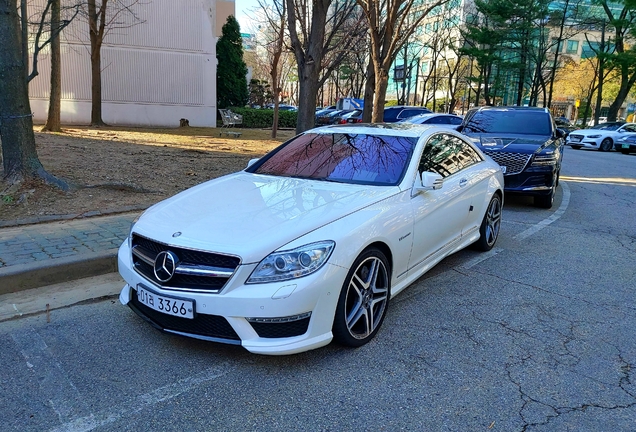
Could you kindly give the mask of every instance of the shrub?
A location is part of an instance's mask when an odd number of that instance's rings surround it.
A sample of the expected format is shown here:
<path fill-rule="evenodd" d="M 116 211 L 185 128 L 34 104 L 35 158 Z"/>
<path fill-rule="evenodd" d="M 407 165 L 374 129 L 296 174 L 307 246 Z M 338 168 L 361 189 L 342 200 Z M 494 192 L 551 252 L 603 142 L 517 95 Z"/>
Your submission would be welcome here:
<path fill-rule="evenodd" d="M 242 128 L 271 128 L 273 123 L 273 115 L 274 111 L 270 109 L 238 108 L 231 108 L 232 111 L 243 116 Z M 279 115 L 278 128 L 295 128 L 297 123 L 297 111 L 279 111 Z"/>

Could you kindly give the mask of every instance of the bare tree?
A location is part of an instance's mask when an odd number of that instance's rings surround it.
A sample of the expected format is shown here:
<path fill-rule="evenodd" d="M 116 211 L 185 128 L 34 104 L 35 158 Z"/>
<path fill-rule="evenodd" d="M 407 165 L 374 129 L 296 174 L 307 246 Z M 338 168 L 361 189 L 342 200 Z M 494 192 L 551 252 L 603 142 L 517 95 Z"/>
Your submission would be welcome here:
<path fill-rule="evenodd" d="M 363 16 L 356 13 L 356 3 L 352 0 L 346 0 L 333 3 L 332 0 L 316 0 L 312 2 L 307 2 L 303 0 L 287 0 L 288 25 L 291 44 L 297 62 L 299 86 L 299 98 L 298 119 L 296 131 L 298 133 L 314 127 L 315 109 L 318 90 L 355 44 L 358 39 L 364 36 Z M 357 25 L 350 25 L 346 27 L 348 31 L 344 32 L 345 25 L 352 22 L 360 23 Z"/>
<path fill-rule="evenodd" d="M 436 0 L 425 4 L 412 0 L 356 0 L 363 10 L 368 22 L 370 39 L 370 55 L 374 71 L 374 96 L 372 112 L 372 122 L 380 122 L 383 118 L 390 67 L 394 63 L 399 51 L 433 9 L 447 2 L 449 0 Z"/>
<path fill-rule="evenodd" d="M 263 0 L 259 0 L 259 4 L 265 19 L 267 27 L 269 31 L 264 34 L 265 38 L 265 46 L 270 62 L 270 66 L 269 73 L 273 97 L 274 107 L 272 130 L 271 138 L 276 138 L 278 126 L 280 95 L 282 86 L 281 83 L 281 59 L 284 49 L 285 33 L 286 27 L 285 23 L 287 18 L 286 4 L 285 0 L 274 0 L 271 6 L 267 5 Z"/>
<path fill-rule="evenodd" d="M 86 12 L 89 28 L 91 68 L 91 90 L 92 94 L 91 117 L 91 125 L 96 126 L 105 125 L 102 118 L 102 93 L 101 76 L 102 72 L 101 61 L 101 49 L 106 35 L 112 30 L 128 28 L 144 22 L 140 19 L 135 11 L 137 5 L 143 4 L 142 0 L 100 0 L 87 0 L 85 14 Z"/>

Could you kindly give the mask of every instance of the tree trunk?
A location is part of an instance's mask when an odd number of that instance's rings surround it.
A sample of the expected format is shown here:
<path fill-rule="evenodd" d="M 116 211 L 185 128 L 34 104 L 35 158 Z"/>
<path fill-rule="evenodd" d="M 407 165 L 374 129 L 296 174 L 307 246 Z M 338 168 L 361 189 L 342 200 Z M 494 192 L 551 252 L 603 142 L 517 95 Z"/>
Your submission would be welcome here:
<path fill-rule="evenodd" d="M 298 134 L 315 127 L 315 107 L 319 84 L 319 71 L 315 61 L 310 64 L 298 65 L 299 75 L 299 97 L 298 116 L 296 132 Z M 310 103 L 302 103 L 307 100 Z"/>
<path fill-rule="evenodd" d="M 375 95 L 372 113 L 372 122 L 377 123 L 383 122 L 384 111 L 384 107 L 386 100 L 386 93 L 388 85 L 388 71 L 382 67 L 376 72 L 375 83 Z"/>
<path fill-rule="evenodd" d="M 37 156 L 27 84 L 25 79 L 20 40 L 20 29 L 15 0 L 0 0 L 0 46 L 4 47 L 0 51 L 0 136 L 2 143 L 3 167 L 3 178 L 14 183 L 26 179 L 41 178 L 64 189 L 68 189 L 67 185 L 46 172 Z"/>
<path fill-rule="evenodd" d="M 102 96 L 101 73 L 101 48 L 103 39 L 105 23 L 105 13 L 107 5 L 107 0 L 102 0 L 99 13 L 96 6 L 96 0 L 88 0 L 87 4 L 88 8 L 89 28 L 91 51 L 91 91 L 92 95 L 91 102 L 91 126 L 104 126 L 105 124 L 102 119 Z"/>
<path fill-rule="evenodd" d="M 56 35 L 51 39 L 51 67 L 50 86 L 49 105 L 46 124 L 42 130 L 57 132 L 61 131 L 61 124 L 60 120 L 61 112 L 61 51 L 59 34 L 55 33 L 60 25 L 60 0 L 51 0 L 51 33 Z"/>
<path fill-rule="evenodd" d="M 373 105 L 375 84 L 375 74 L 373 64 L 374 63 L 370 60 L 367 67 L 366 76 L 366 81 L 364 93 L 364 104 L 363 109 L 362 120 L 365 124 L 371 122 L 373 109 Z"/>

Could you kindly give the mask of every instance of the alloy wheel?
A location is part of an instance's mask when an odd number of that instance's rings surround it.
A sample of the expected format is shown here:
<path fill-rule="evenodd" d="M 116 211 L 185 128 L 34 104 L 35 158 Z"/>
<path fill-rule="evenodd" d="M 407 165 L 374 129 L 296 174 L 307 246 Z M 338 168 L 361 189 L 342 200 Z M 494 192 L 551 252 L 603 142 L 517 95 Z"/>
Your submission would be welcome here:
<path fill-rule="evenodd" d="M 346 327 L 350 336 L 360 341 L 371 338 L 382 322 L 387 305 L 389 292 L 389 277 L 386 264 L 379 256 L 371 255 L 360 262 L 350 278 L 347 286 L 344 302 L 344 316 Z"/>

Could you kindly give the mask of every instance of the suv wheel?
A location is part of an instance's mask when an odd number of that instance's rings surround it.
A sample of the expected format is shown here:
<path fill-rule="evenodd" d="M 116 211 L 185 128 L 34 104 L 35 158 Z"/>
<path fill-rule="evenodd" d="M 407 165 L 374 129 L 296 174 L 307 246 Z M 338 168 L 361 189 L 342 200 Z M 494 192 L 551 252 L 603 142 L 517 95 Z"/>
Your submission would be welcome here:
<path fill-rule="evenodd" d="M 552 188 L 549 194 L 536 196 L 534 198 L 534 202 L 535 206 L 546 209 L 550 209 L 552 207 L 554 199 L 555 189 L 556 188 Z"/>

